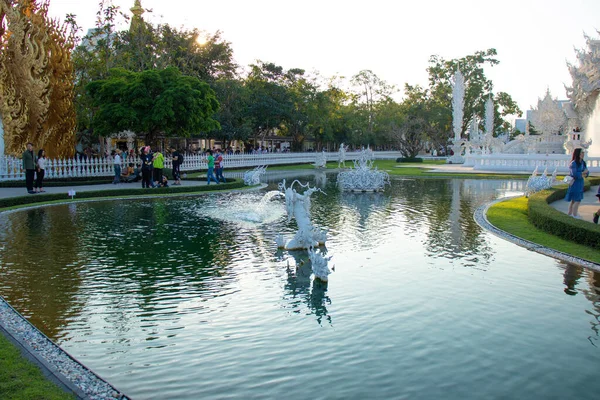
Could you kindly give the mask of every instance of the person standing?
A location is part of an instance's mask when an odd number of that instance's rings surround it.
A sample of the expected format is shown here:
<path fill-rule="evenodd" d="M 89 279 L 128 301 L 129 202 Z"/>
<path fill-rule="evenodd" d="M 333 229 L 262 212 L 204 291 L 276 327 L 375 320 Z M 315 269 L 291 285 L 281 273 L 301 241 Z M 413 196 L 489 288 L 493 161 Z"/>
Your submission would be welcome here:
<path fill-rule="evenodd" d="M 45 169 L 46 157 L 44 148 L 38 151 L 36 171 L 36 175 L 35 192 L 37 193 L 46 192 L 43 189 L 43 181 L 45 174 Z"/>
<path fill-rule="evenodd" d="M 33 149 L 33 145 L 30 141 L 26 146 L 26 150 L 22 153 L 23 168 L 25 171 L 26 184 L 27 192 L 30 194 L 35 194 L 33 186 L 35 174 L 36 167 L 34 157 Z"/>
<path fill-rule="evenodd" d="M 173 148 L 172 151 L 172 173 L 174 182 L 173 185 L 179 185 L 181 184 L 180 177 L 180 167 L 183 161 L 183 157 L 178 150 L 177 150 Z"/>
<path fill-rule="evenodd" d="M 226 182 L 225 178 L 223 176 L 223 157 L 220 149 L 216 149 L 215 164 L 215 171 L 216 179 L 217 181 Z"/>
<path fill-rule="evenodd" d="M 149 188 L 154 186 L 152 183 L 152 178 L 151 174 L 152 170 L 152 159 L 148 152 L 149 152 L 149 146 L 145 146 L 147 147 L 142 147 L 140 156 L 142 164 L 142 188 Z"/>
<path fill-rule="evenodd" d="M 153 159 L 154 177 L 154 181 L 155 185 L 160 185 L 162 181 L 162 176 L 163 176 L 162 172 L 164 167 L 164 158 L 163 154 L 159 151 L 156 151 L 153 155 L 152 161 Z"/>
<path fill-rule="evenodd" d="M 114 177 L 113 184 L 117 184 L 120 183 L 121 169 L 121 158 L 120 153 L 121 155 L 121 150 L 117 149 L 116 151 L 115 149 L 113 156 L 114 156 L 113 160 L 114 170 Z"/>
<path fill-rule="evenodd" d="M 580 203 L 583 198 L 584 186 L 584 177 L 590 175 L 584 160 L 583 161 L 584 153 L 581 148 L 576 148 L 573 153 L 571 162 L 569 166 L 570 176 L 574 179 L 568 188 L 565 200 L 570 202 L 568 210 L 568 215 L 575 217 L 573 218 L 582 219 L 578 213 L 578 210 Z"/>
<path fill-rule="evenodd" d="M 220 183 L 219 182 L 215 177 L 213 173 L 215 164 L 215 158 L 213 157 L 213 153 L 210 149 L 206 151 L 207 157 L 207 185 L 211 185 L 210 184 L 211 179 L 215 181 L 218 185 Z"/>

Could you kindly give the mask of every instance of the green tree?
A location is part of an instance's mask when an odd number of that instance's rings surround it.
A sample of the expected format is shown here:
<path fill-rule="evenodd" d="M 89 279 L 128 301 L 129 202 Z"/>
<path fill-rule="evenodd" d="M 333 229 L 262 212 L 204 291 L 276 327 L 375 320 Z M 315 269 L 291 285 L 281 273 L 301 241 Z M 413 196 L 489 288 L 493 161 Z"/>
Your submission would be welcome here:
<path fill-rule="evenodd" d="M 485 76 L 484 69 L 485 65 L 494 66 L 500 63 L 495 57 L 497 53 L 496 49 L 491 48 L 485 51 L 478 51 L 474 54 L 458 59 L 446 60 L 436 55 L 431 56 L 427 70 L 429 77 L 429 94 L 437 103 L 445 105 L 451 110 L 452 86 L 452 78 L 459 67 L 465 79 L 465 94 L 463 124 L 463 133 L 465 132 L 474 117 L 484 117 L 486 99 L 493 91 L 493 82 Z M 497 134 L 505 127 L 511 125 L 503 118 L 509 115 L 521 115 L 521 111 L 508 93 L 500 92 L 494 97 L 495 115 L 495 133 Z"/>
<path fill-rule="evenodd" d="M 236 139 L 246 141 L 252 132 L 252 127 L 250 119 L 246 116 L 249 105 L 249 96 L 248 89 L 242 80 L 232 79 L 219 79 L 212 84 L 220 104 L 220 108 L 215 117 L 220 126 L 220 130 L 213 130 L 207 135 L 221 140 L 226 143 Z"/>
<path fill-rule="evenodd" d="M 149 70 L 142 72 L 131 72 L 120 68 L 109 70 L 109 78 L 88 83 L 87 88 L 95 111 L 92 126 L 96 134 L 103 136 L 129 129 L 139 135 L 144 135 L 148 143 L 156 144 L 159 134 L 168 137 L 189 137 L 200 132 L 218 129 L 219 123 L 212 118 L 219 106 L 213 90 L 205 83 L 196 78 L 182 75 L 176 68 L 170 67 L 163 70 Z"/>

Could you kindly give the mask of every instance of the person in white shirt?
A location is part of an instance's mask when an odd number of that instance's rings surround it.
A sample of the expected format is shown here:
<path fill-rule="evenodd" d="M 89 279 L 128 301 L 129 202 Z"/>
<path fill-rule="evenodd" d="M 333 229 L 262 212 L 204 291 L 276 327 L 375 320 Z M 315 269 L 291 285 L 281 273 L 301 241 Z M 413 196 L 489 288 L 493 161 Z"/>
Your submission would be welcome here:
<path fill-rule="evenodd" d="M 121 151 L 117 149 L 114 153 L 114 169 L 115 175 L 114 179 L 113 184 L 117 184 L 120 183 L 121 169 L 121 156 L 120 158 Z"/>
<path fill-rule="evenodd" d="M 45 175 L 45 171 L 46 157 L 44 149 L 39 149 L 36 164 L 36 180 L 34 190 L 36 193 L 46 192 L 43 189 L 43 180 Z"/>

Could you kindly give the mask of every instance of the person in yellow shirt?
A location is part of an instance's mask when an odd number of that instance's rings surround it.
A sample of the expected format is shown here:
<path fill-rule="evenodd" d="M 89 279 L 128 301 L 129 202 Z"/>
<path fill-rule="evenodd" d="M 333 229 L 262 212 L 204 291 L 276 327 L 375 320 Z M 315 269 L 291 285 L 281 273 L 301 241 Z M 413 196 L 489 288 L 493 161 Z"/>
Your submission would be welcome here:
<path fill-rule="evenodd" d="M 153 163 L 154 179 L 155 185 L 159 185 L 162 181 L 163 172 L 164 164 L 164 158 L 163 154 L 159 151 L 156 151 L 153 155 Z"/>

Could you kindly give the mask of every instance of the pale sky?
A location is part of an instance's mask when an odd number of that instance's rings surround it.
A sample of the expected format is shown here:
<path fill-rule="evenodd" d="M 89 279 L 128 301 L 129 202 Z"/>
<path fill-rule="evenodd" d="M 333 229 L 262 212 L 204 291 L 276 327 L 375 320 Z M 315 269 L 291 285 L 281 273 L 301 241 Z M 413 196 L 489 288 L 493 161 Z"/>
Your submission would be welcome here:
<path fill-rule="evenodd" d="M 256 60 L 273 62 L 286 68 L 301 68 L 310 72 L 316 70 L 326 77 L 341 75 L 349 78 L 364 69 L 370 69 L 380 78 L 400 88 L 406 83 L 427 85 L 428 56 L 436 54 L 446 59 L 463 57 L 488 48 L 497 48 L 500 64 L 486 69 L 486 75 L 494 81 L 494 92 L 507 91 L 524 111 L 537 104 L 538 97 L 543 97 L 547 88 L 559 99 L 567 99 L 563 84 L 572 85 L 566 62 L 576 62 L 574 48 L 586 48 L 583 32 L 594 38 L 600 37 L 600 0 L 506 0 L 499 2 L 480 0 L 424 0 L 411 2 L 387 0 L 356 1 L 322 0 L 287 1 L 283 0 L 230 0 L 208 1 L 174 0 L 141 0 L 142 7 L 153 11 L 144 15 L 145 20 L 155 23 L 167 23 L 176 27 L 197 28 L 212 33 L 220 29 L 223 38 L 231 43 L 236 61 L 245 67 Z M 93 27 L 99 1 L 89 0 L 50 0 L 50 16 L 62 19 L 68 13 L 76 13 L 78 24 L 86 30 Z M 134 5 L 134 0 L 113 0 L 114 4 L 127 11 Z"/>

